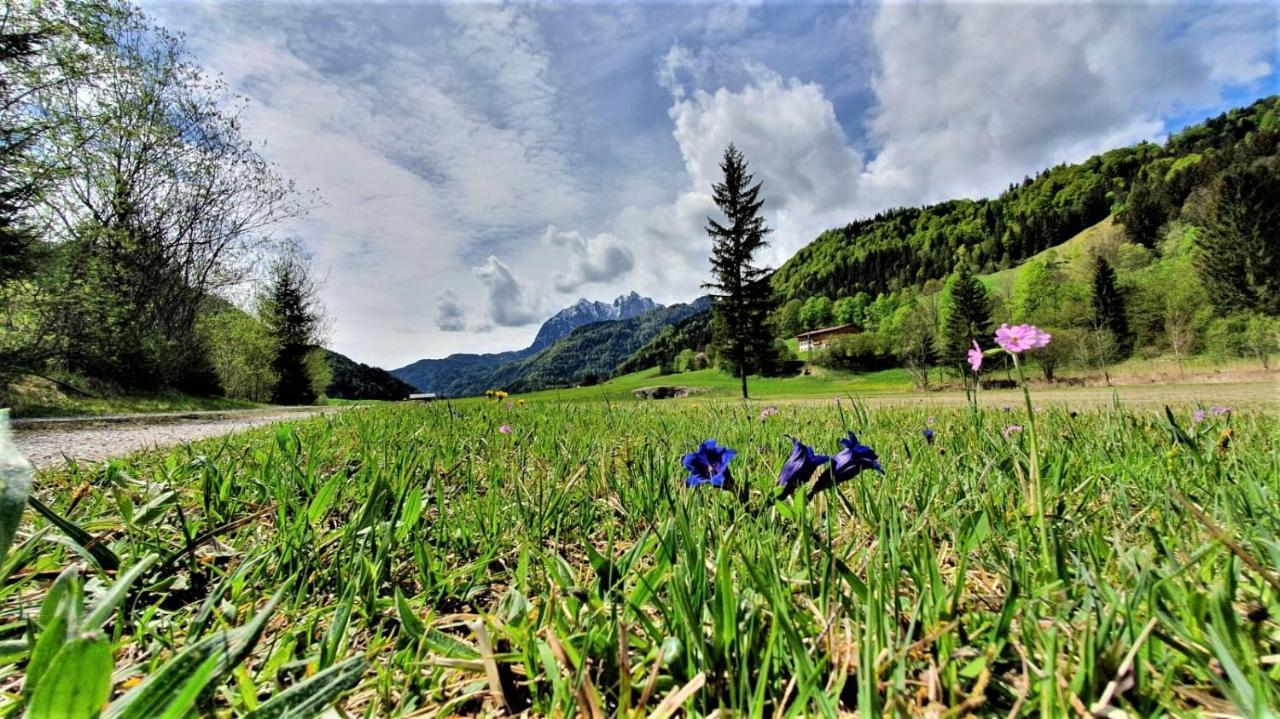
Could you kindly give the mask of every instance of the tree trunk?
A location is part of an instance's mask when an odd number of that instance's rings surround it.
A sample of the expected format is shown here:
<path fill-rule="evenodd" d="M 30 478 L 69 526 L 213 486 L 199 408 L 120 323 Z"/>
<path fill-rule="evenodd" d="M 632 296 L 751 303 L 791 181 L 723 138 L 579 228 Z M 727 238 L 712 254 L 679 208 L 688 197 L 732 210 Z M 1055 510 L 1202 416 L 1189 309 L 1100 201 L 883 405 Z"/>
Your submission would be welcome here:
<path fill-rule="evenodd" d="M 744 400 L 748 399 L 748 388 L 746 367 L 745 358 L 746 354 L 745 345 L 739 343 L 738 349 L 739 369 L 741 380 L 742 397 Z"/>

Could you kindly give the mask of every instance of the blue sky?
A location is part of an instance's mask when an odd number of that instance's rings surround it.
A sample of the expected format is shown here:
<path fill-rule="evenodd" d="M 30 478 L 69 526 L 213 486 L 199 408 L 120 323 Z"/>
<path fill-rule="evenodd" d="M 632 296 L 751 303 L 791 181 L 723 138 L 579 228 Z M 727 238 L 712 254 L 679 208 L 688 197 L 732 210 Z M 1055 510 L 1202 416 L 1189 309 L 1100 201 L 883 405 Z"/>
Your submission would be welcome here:
<path fill-rule="evenodd" d="M 605 300 L 633 289 L 666 303 L 693 299 L 706 277 L 708 193 L 724 145 L 737 142 L 764 183 L 773 242 L 765 261 L 776 266 L 823 230 L 890 206 L 991 195 L 1039 168 L 1144 139 L 1158 140 L 1177 127 L 1277 91 L 1278 6 L 1268 3 L 737 3 L 240 3 L 153 1 L 143 4 L 166 27 L 183 32 L 196 59 L 249 100 L 243 124 L 268 158 L 324 202 L 289 228 L 315 257 L 333 327 L 330 346 L 359 360 L 393 368 L 422 357 L 523 347 L 546 316 L 580 296 Z"/>

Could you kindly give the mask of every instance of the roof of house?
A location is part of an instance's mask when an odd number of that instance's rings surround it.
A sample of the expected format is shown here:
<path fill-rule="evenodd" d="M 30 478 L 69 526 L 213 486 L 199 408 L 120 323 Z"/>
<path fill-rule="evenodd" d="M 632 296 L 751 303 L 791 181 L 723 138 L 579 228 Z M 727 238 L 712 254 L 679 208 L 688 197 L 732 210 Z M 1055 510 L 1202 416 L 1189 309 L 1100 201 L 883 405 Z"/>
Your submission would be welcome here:
<path fill-rule="evenodd" d="M 846 331 L 857 331 L 858 329 L 854 324 L 842 324 L 813 330 L 801 333 L 796 336 L 798 338 L 812 337 L 812 336 L 836 333 Z"/>

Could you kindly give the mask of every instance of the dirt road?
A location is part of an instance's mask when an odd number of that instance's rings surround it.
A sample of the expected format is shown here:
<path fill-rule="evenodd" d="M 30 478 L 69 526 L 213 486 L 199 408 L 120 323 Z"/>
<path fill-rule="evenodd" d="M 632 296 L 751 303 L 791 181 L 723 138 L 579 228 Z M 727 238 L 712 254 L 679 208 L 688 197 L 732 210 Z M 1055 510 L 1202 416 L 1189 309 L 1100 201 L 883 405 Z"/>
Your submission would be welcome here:
<path fill-rule="evenodd" d="M 80 461 L 97 461 L 145 449 L 182 443 L 291 419 L 299 419 L 319 413 L 335 411 L 340 408 L 317 408 L 287 410 L 251 410 L 204 413 L 183 413 L 25 421 L 16 422 L 13 428 L 16 445 L 36 468 L 47 468 L 61 463 L 70 458 Z"/>

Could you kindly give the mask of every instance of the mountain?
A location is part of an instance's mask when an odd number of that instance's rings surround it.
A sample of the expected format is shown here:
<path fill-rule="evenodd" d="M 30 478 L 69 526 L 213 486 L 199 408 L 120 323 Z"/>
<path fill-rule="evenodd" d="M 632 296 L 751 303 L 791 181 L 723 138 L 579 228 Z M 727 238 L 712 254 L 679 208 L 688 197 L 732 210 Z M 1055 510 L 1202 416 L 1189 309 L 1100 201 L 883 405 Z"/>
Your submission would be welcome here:
<path fill-rule="evenodd" d="M 623 320 L 638 316 L 663 306 L 633 291 L 628 295 L 620 296 L 608 304 L 599 301 L 591 302 L 584 298 L 579 300 L 573 305 L 558 312 L 543 324 L 529 349 L 536 351 L 546 347 L 575 329 L 591 323 L 612 320 Z"/>
<path fill-rule="evenodd" d="M 656 302 L 633 291 L 629 294 L 617 297 L 610 303 L 580 299 L 574 304 L 556 313 L 541 326 L 532 344 L 524 349 L 498 353 L 478 354 L 458 353 L 439 359 L 423 359 L 391 371 L 394 376 L 423 392 L 434 392 L 444 396 L 462 396 L 480 393 L 491 387 L 486 383 L 493 372 L 503 366 L 526 358 L 546 348 L 579 327 L 604 321 L 626 320 L 663 307 Z"/>
<path fill-rule="evenodd" d="M 491 387 L 523 392 L 552 387 L 594 383 L 612 376 L 620 365 L 667 328 L 707 312 L 712 304 L 707 296 L 690 303 L 656 308 L 631 318 L 598 322 L 578 327 L 565 336 L 533 355 L 505 365 L 489 377 Z"/>
<path fill-rule="evenodd" d="M 400 380 L 384 369 L 357 362 L 345 356 L 327 349 L 323 349 L 325 358 L 332 372 L 332 379 L 325 393 L 330 398 L 350 399 L 402 400 L 415 391 L 413 387 Z"/>
<path fill-rule="evenodd" d="M 947 276 L 963 255 L 983 274 L 1007 269 L 1114 214 L 1131 241 L 1153 249 L 1166 222 L 1179 216 L 1185 203 L 1194 204 L 1193 190 L 1206 187 L 1229 166 L 1241 166 L 1275 155 L 1280 124 L 1280 98 L 1273 96 L 1188 127 L 1170 137 L 1163 146 L 1146 142 L 1105 152 L 1079 163 L 1058 165 L 1012 185 L 995 199 L 951 200 L 923 207 L 896 208 L 824 233 L 789 259 L 770 278 L 779 303 L 821 295 L 834 298 L 865 292 L 874 296 Z"/>

